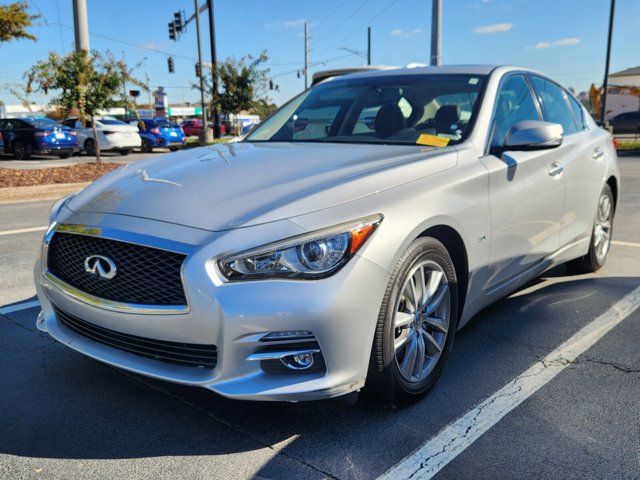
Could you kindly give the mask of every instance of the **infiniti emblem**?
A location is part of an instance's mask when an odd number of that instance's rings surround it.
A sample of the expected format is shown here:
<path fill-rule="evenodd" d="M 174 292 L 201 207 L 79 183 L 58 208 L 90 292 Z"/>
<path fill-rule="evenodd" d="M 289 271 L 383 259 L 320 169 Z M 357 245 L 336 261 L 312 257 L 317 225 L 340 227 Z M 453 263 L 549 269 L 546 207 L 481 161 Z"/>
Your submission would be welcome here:
<path fill-rule="evenodd" d="M 117 274 L 117 268 L 114 262 L 110 259 L 106 257 L 98 255 L 92 255 L 87 257 L 86 258 L 84 264 L 85 271 L 95 276 L 105 279 L 111 279 Z"/>

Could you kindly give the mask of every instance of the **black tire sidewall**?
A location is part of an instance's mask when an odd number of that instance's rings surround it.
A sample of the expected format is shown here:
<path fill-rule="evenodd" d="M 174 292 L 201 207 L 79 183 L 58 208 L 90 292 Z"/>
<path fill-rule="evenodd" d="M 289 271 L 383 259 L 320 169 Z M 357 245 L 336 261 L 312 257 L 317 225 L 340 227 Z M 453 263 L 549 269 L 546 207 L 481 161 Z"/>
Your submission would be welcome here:
<path fill-rule="evenodd" d="M 84 144 L 84 148 L 86 153 L 91 156 L 95 156 L 96 153 L 95 148 L 95 144 L 93 139 L 87 139 Z"/>
<path fill-rule="evenodd" d="M 393 403 L 400 404 L 406 404 L 421 398 L 435 383 L 441 374 L 453 342 L 458 321 L 458 292 L 456 272 L 452 261 L 444 245 L 436 239 L 429 237 L 424 237 L 414 240 L 401 257 L 389 283 L 383 302 L 378 321 L 372 354 L 372 368 L 374 369 L 372 382 L 377 390 L 386 389 L 384 396 Z M 401 375 L 395 360 L 394 340 L 395 336 L 393 319 L 397 300 L 407 276 L 415 264 L 426 259 L 436 262 L 444 271 L 449 285 L 450 305 L 450 322 L 449 329 L 443 350 L 437 364 L 427 377 L 420 382 L 409 382 Z"/>
<path fill-rule="evenodd" d="M 16 142 L 14 145 L 13 150 L 14 157 L 18 160 L 25 160 L 29 158 L 30 156 L 29 152 L 26 145 L 24 143 L 20 142 Z M 21 151 L 21 153 L 18 152 Z"/>

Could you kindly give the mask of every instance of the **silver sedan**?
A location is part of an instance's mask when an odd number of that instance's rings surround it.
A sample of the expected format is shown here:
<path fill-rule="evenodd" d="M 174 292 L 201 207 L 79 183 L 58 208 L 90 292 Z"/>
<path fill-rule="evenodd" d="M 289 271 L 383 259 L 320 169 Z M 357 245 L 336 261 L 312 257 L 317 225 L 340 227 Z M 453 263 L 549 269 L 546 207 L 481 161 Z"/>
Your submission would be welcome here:
<path fill-rule="evenodd" d="M 235 399 L 299 401 L 337 396 L 363 389 L 399 405 L 422 397 L 441 375 L 456 333 L 479 311 L 561 262 L 578 272 L 594 272 L 604 264 L 609 249 L 619 188 L 619 172 L 611 135 L 597 126 L 587 111 L 567 90 L 541 73 L 520 68 L 479 66 L 400 69 L 364 72 L 326 79 L 294 98 L 252 132 L 244 141 L 200 148 L 127 165 L 55 205 L 34 275 L 42 310 L 36 326 L 69 347 L 105 363 L 163 380 L 202 387 Z"/>

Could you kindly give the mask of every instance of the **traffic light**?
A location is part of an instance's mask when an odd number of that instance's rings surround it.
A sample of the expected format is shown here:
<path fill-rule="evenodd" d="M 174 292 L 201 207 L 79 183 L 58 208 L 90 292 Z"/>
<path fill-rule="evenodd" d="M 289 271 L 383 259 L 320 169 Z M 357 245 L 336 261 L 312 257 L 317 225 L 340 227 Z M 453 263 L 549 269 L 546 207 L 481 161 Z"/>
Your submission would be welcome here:
<path fill-rule="evenodd" d="M 129 90 L 129 92 L 130 96 L 135 98 L 139 96 L 140 94 L 140 90 Z"/>
<path fill-rule="evenodd" d="M 175 31 L 178 35 L 179 34 L 181 33 L 183 29 L 182 16 L 180 11 L 174 13 L 174 21 Z"/>
<path fill-rule="evenodd" d="M 168 63 L 168 69 L 169 73 L 174 73 L 174 62 L 173 57 L 168 57 L 167 61 Z"/>
<path fill-rule="evenodd" d="M 201 64 L 197 63 L 195 65 L 195 71 L 196 77 L 200 77 L 201 75 L 201 70 L 200 65 Z"/>
<path fill-rule="evenodd" d="M 176 39 L 176 32 L 175 23 L 173 22 L 169 22 L 168 26 L 169 30 L 169 39 L 175 41 Z"/>

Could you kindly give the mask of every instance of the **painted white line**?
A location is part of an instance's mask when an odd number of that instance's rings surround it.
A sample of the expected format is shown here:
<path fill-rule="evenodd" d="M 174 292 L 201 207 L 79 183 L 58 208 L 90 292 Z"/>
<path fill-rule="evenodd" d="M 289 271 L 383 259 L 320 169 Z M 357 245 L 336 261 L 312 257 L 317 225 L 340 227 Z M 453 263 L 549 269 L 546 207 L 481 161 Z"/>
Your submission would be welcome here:
<path fill-rule="evenodd" d="M 615 304 L 604 313 L 584 327 L 540 361 L 534 364 L 491 396 L 446 427 L 416 451 L 404 459 L 379 478 L 384 480 L 417 479 L 430 479 L 506 415 L 555 377 L 611 330 L 640 307 L 640 286 Z"/>
<path fill-rule="evenodd" d="M 640 248 L 640 243 L 624 241 L 614 240 L 612 240 L 611 244 L 622 246 L 631 247 Z"/>
<path fill-rule="evenodd" d="M 11 230 L 0 231 L 0 236 L 10 235 L 17 234 L 34 232 L 43 231 L 47 230 L 48 227 L 44 226 L 40 226 L 38 227 L 32 227 L 19 229 Z"/>
<path fill-rule="evenodd" d="M 32 301 L 16 304 L 3 307 L 0 307 L 0 314 L 4 315 L 27 309 L 33 308 L 39 306 L 39 301 L 36 300 Z"/>

